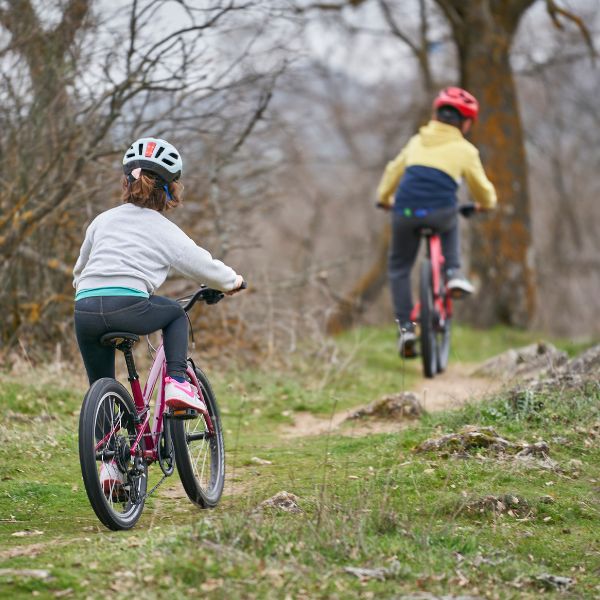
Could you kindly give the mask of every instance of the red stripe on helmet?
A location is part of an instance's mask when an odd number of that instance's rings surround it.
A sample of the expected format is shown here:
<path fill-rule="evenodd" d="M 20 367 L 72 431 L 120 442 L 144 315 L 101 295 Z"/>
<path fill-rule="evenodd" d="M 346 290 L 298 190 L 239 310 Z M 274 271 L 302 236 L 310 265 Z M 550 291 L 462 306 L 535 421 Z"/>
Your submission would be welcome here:
<path fill-rule="evenodd" d="M 152 155 L 156 146 L 156 142 L 148 142 L 145 152 L 145 157 L 152 157 Z"/>

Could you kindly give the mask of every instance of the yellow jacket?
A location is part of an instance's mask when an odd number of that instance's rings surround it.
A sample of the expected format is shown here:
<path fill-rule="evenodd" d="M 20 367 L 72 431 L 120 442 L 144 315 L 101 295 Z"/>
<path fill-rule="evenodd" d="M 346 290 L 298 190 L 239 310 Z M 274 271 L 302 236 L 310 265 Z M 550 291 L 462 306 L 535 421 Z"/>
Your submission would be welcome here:
<path fill-rule="evenodd" d="M 432 208 L 456 203 L 456 191 L 462 178 L 466 180 L 469 190 L 475 201 L 485 208 L 491 209 L 496 206 L 497 198 L 494 186 L 487 177 L 483 168 L 477 148 L 465 139 L 458 128 L 432 119 L 427 125 L 420 128 L 419 133 L 413 136 L 398 156 L 387 165 L 377 191 L 380 203 L 388 207 L 394 205 L 415 208 L 420 206 Z"/>

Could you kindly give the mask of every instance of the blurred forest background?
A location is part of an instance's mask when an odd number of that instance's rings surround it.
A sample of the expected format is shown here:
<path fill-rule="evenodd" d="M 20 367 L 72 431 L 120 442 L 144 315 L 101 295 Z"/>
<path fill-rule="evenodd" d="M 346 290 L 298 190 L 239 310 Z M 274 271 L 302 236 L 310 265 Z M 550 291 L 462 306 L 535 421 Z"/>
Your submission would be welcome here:
<path fill-rule="evenodd" d="M 444 84 L 462 85 L 480 98 L 483 111 L 472 135 L 500 197 L 500 209 L 493 215 L 472 220 L 463 232 L 470 273 L 481 289 L 477 297 L 461 306 L 460 318 L 482 326 L 505 323 L 572 337 L 598 336 L 600 325 L 596 312 L 600 295 L 600 116 L 597 99 L 600 77 L 594 48 L 600 47 L 600 14 L 598 0 L 334 0 L 323 2 L 305 0 L 0 0 L 0 179 L 0 311 L 0 359 L 8 363 L 19 352 L 37 360 L 74 351 L 72 270 L 87 225 L 100 212 L 119 203 L 121 155 L 135 137 L 146 135 L 165 137 L 181 150 L 184 162 L 185 206 L 170 216 L 200 244 L 244 274 L 253 289 L 200 318 L 206 336 L 281 355 L 294 350 L 299 338 L 321 338 L 357 323 L 390 323 L 392 315 L 386 284 L 387 215 L 375 210 L 375 189 L 385 165 L 429 116 L 433 96 Z M 179 295 L 194 285 L 173 277 L 160 292 Z"/>

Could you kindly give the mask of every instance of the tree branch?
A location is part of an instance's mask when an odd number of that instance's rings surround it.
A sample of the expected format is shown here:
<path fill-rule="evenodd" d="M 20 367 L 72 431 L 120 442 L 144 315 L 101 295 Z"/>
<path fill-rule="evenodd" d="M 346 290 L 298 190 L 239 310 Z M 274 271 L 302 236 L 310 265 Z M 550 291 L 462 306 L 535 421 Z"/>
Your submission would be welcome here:
<path fill-rule="evenodd" d="M 573 13 L 558 5 L 555 0 L 546 0 L 546 6 L 548 13 L 557 29 L 563 30 L 564 26 L 560 19 L 561 17 L 572 22 L 576 25 L 585 41 L 590 51 L 591 56 L 593 59 L 597 56 L 592 37 L 589 30 L 581 18 Z"/>
<path fill-rule="evenodd" d="M 73 43 L 76 35 L 82 26 L 89 11 L 89 0 L 70 0 L 67 6 L 64 10 L 61 21 L 51 34 L 52 41 L 56 43 L 56 49 L 59 56 L 62 56 Z"/>
<path fill-rule="evenodd" d="M 385 0 L 379 0 L 379 5 L 386 21 L 392 33 L 406 44 L 418 59 L 419 56 L 419 48 L 399 27 L 388 4 Z"/>
<path fill-rule="evenodd" d="M 392 34 L 406 44 L 418 61 L 424 89 L 426 94 L 431 94 L 434 87 L 434 84 L 429 61 L 428 50 L 428 27 L 426 6 L 424 0 L 419 0 L 420 16 L 419 36 L 420 40 L 420 44 L 413 42 L 400 28 L 394 17 L 391 8 L 386 0 L 379 0 L 379 5 Z"/>
<path fill-rule="evenodd" d="M 356 8 L 365 2 L 367 0 L 348 0 L 345 2 L 340 3 L 324 2 L 318 2 L 304 6 L 294 5 L 293 9 L 295 13 L 301 14 L 312 11 L 316 11 L 331 12 L 340 11 L 349 6 Z"/>

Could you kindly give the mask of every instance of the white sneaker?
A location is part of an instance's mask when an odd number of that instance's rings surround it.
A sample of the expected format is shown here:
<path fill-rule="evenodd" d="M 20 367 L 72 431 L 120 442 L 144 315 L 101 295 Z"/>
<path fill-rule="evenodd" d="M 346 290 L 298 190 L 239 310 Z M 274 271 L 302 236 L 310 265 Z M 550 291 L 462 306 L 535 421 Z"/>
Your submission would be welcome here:
<path fill-rule="evenodd" d="M 447 287 L 450 293 L 453 298 L 459 298 L 474 293 L 475 289 L 473 285 L 458 271 L 448 271 L 448 278 Z"/>
<path fill-rule="evenodd" d="M 124 491 L 123 487 L 126 481 L 125 474 L 120 471 L 114 459 L 109 462 L 103 462 L 101 466 L 99 480 L 104 493 L 107 498 L 112 497 L 113 500 L 119 499 L 122 495 Z"/>
<path fill-rule="evenodd" d="M 207 410 L 203 401 L 199 397 L 196 388 L 187 381 L 179 382 L 168 376 L 165 379 L 165 393 L 166 405 L 172 408 L 181 409 L 192 409 L 203 412 Z"/>

